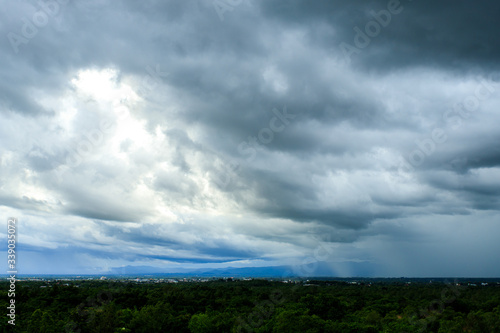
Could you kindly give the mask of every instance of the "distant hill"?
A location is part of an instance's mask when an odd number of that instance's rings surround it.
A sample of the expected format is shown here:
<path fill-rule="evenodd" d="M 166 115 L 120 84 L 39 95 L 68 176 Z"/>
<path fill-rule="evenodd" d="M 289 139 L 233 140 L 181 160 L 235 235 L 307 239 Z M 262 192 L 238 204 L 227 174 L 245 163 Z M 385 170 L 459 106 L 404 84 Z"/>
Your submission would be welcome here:
<path fill-rule="evenodd" d="M 344 262 L 340 263 L 314 262 L 309 265 L 287 266 L 246 267 L 240 268 L 233 267 L 221 268 L 193 269 L 180 269 L 168 272 L 161 268 L 146 266 L 128 266 L 112 268 L 107 274 L 112 275 L 139 275 L 150 274 L 170 276 L 188 276 L 211 277 L 305 277 L 309 276 L 322 277 L 357 276 L 373 276 L 373 266 L 369 263 L 361 262 Z"/>

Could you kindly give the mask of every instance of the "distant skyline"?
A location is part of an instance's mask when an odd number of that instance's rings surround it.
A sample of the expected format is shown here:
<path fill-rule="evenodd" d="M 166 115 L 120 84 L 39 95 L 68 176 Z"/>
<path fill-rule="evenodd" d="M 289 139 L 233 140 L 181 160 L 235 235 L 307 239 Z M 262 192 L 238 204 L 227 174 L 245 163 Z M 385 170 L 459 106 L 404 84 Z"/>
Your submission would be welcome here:
<path fill-rule="evenodd" d="M 44 0 L 3 3 L 0 20 L 0 212 L 4 221 L 2 254 L 7 252 L 7 218 L 16 216 L 18 241 L 17 265 L 19 274 L 106 274 L 130 267 L 150 267 L 166 273 L 202 269 L 290 266 L 310 277 L 323 270 L 340 277 L 499 277 L 500 227 L 500 74 L 499 1 L 432 2 L 428 0 L 350 1 L 263 0 L 125 1 L 120 2 Z M 0 267 L 7 272 L 6 256 Z"/>

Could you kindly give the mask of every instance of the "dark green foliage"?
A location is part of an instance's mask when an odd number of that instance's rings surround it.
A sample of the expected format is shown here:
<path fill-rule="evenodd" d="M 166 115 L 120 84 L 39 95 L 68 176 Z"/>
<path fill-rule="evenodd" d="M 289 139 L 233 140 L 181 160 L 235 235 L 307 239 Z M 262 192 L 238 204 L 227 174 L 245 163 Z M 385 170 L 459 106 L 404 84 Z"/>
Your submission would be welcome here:
<path fill-rule="evenodd" d="M 349 284 L 345 282 L 317 281 L 290 283 L 263 280 L 241 281 L 229 281 L 221 279 L 203 283 L 189 282 L 175 284 L 159 283 L 138 283 L 114 281 L 73 281 L 66 284 L 39 282 L 18 282 L 16 296 L 16 326 L 14 330 L 6 323 L 6 317 L 0 323 L 0 332 L 98 332 L 102 333 L 135 332 L 307 332 L 314 333 L 337 332 L 500 332 L 500 285 L 493 283 L 487 286 L 459 286 L 441 283 L 416 283 L 408 285 L 403 283 Z M 0 305 L 5 309 L 7 305 L 7 283 L 1 282 L 3 296 Z"/>

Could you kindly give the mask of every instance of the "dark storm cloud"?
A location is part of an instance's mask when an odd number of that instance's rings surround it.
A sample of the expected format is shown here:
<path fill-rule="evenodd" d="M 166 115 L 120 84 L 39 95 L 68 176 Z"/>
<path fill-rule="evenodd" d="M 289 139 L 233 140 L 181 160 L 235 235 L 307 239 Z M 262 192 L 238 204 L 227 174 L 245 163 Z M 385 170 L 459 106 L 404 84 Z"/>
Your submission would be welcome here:
<path fill-rule="evenodd" d="M 165 246 L 175 249 L 181 248 L 183 244 L 180 240 L 172 238 L 167 238 L 163 235 L 159 234 L 157 228 L 148 225 L 144 226 L 136 223 L 136 226 L 125 229 L 117 225 L 111 225 L 101 221 L 96 220 L 95 222 L 98 226 L 99 230 L 105 235 L 115 237 L 117 240 L 131 242 L 139 244 L 145 244 Z"/>
<path fill-rule="evenodd" d="M 49 113 L 48 111 L 43 109 L 40 105 L 33 101 L 25 98 L 26 92 L 20 92 L 14 89 L 7 87 L 1 87 L 2 95 L 0 95 L 0 99 L 3 105 L 2 106 L 4 110 L 26 114 L 37 115 Z"/>
<path fill-rule="evenodd" d="M 442 163 L 440 167 L 444 168 L 445 167 L 444 163 L 448 163 L 448 168 L 458 173 L 466 173 L 472 169 L 485 168 L 492 168 L 500 166 L 500 147 L 498 143 L 500 140 L 500 135 L 494 135 L 486 137 L 481 137 L 474 141 L 470 142 L 465 142 L 454 150 L 451 151 L 441 159 L 437 159 L 438 163 Z"/>
<path fill-rule="evenodd" d="M 18 198 L 10 196 L 6 196 L 2 195 L 0 198 L 0 201 L 3 205 L 19 209 L 26 210 L 45 210 L 50 204 L 46 201 L 42 200 L 38 200 L 25 196 Z"/>
<path fill-rule="evenodd" d="M 102 193 L 102 189 L 98 190 L 93 188 L 81 188 L 84 186 L 74 185 L 61 191 L 64 196 L 66 203 L 63 209 L 65 213 L 83 217 L 90 219 L 94 219 L 126 222 L 140 220 L 142 216 L 146 215 L 147 211 L 143 207 L 131 206 L 125 207 L 121 201 L 116 199 L 111 193 Z"/>
<path fill-rule="evenodd" d="M 355 64 L 372 70 L 385 69 L 395 70 L 400 67 L 419 66 L 430 66 L 443 67 L 451 70 L 458 69 L 462 71 L 479 70 L 486 72 L 499 69 L 500 41 L 496 36 L 499 25 L 497 17 L 500 12 L 500 4 L 493 1 L 485 1 L 474 3 L 465 0 L 457 1 L 434 2 L 429 0 L 421 1 L 351 1 L 347 2 L 337 1 L 325 1 L 311 2 L 304 0 L 290 1 L 285 3 L 276 0 L 260 2 L 265 16 L 282 20 L 288 25 L 312 25 L 320 22 L 330 25 L 333 31 L 327 30 L 324 36 L 316 36 L 322 47 L 333 48 L 344 42 L 355 46 L 354 40 L 356 33 L 353 28 L 358 27 L 364 32 L 367 23 L 375 19 L 371 12 L 379 13 L 390 8 L 395 8 L 385 27 L 381 27 L 380 32 L 370 39 L 368 46 L 361 48 L 359 54 L 355 54 L 351 57 Z"/>
<path fill-rule="evenodd" d="M 297 221 L 308 222 L 318 222 L 325 225 L 343 228 L 350 228 L 357 229 L 366 227 L 369 223 L 378 218 L 388 218 L 392 214 L 374 213 L 364 207 L 360 207 L 355 210 L 351 207 L 331 208 L 332 203 L 323 203 L 321 196 L 313 186 L 305 179 L 305 175 L 293 174 L 286 172 L 281 173 L 258 171 L 254 171 L 254 175 L 247 177 L 249 184 L 256 196 L 261 199 L 250 205 L 250 209 L 269 217 L 285 218 Z M 244 198 L 240 198 L 242 202 L 245 202 Z"/>

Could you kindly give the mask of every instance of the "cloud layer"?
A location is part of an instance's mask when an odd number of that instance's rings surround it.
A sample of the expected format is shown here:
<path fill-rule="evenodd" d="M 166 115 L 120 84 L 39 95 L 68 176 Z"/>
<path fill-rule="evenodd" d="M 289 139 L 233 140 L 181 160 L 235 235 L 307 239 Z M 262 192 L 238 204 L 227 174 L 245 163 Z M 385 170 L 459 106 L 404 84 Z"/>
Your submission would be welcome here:
<path fill-rule="evenodd" d="M 346 270 L 346 263 L 363 263 L 376 276 L 499 276 L 495 254 L 500 248 L 494 236 L 500 231 L 500 94 L 500 43 L 497 37 L 499 4 L 493 1 L 441 3 L 426 1 L 226 1 L 123 1 L 111 4 L 101 1 L 48 1 L 5 4 L 0 17 L 0 57 L 4 65 L 0 67 L 0 211 L 4 217 L 15 216 L 19 219 L 20 273 L 99 273 L 128 265 L 160 267 L 166 271 L 202 267 L 296 265 L 312 260 L 327 261 L 336 275 L 359 275 L 366 271 Z"/>

